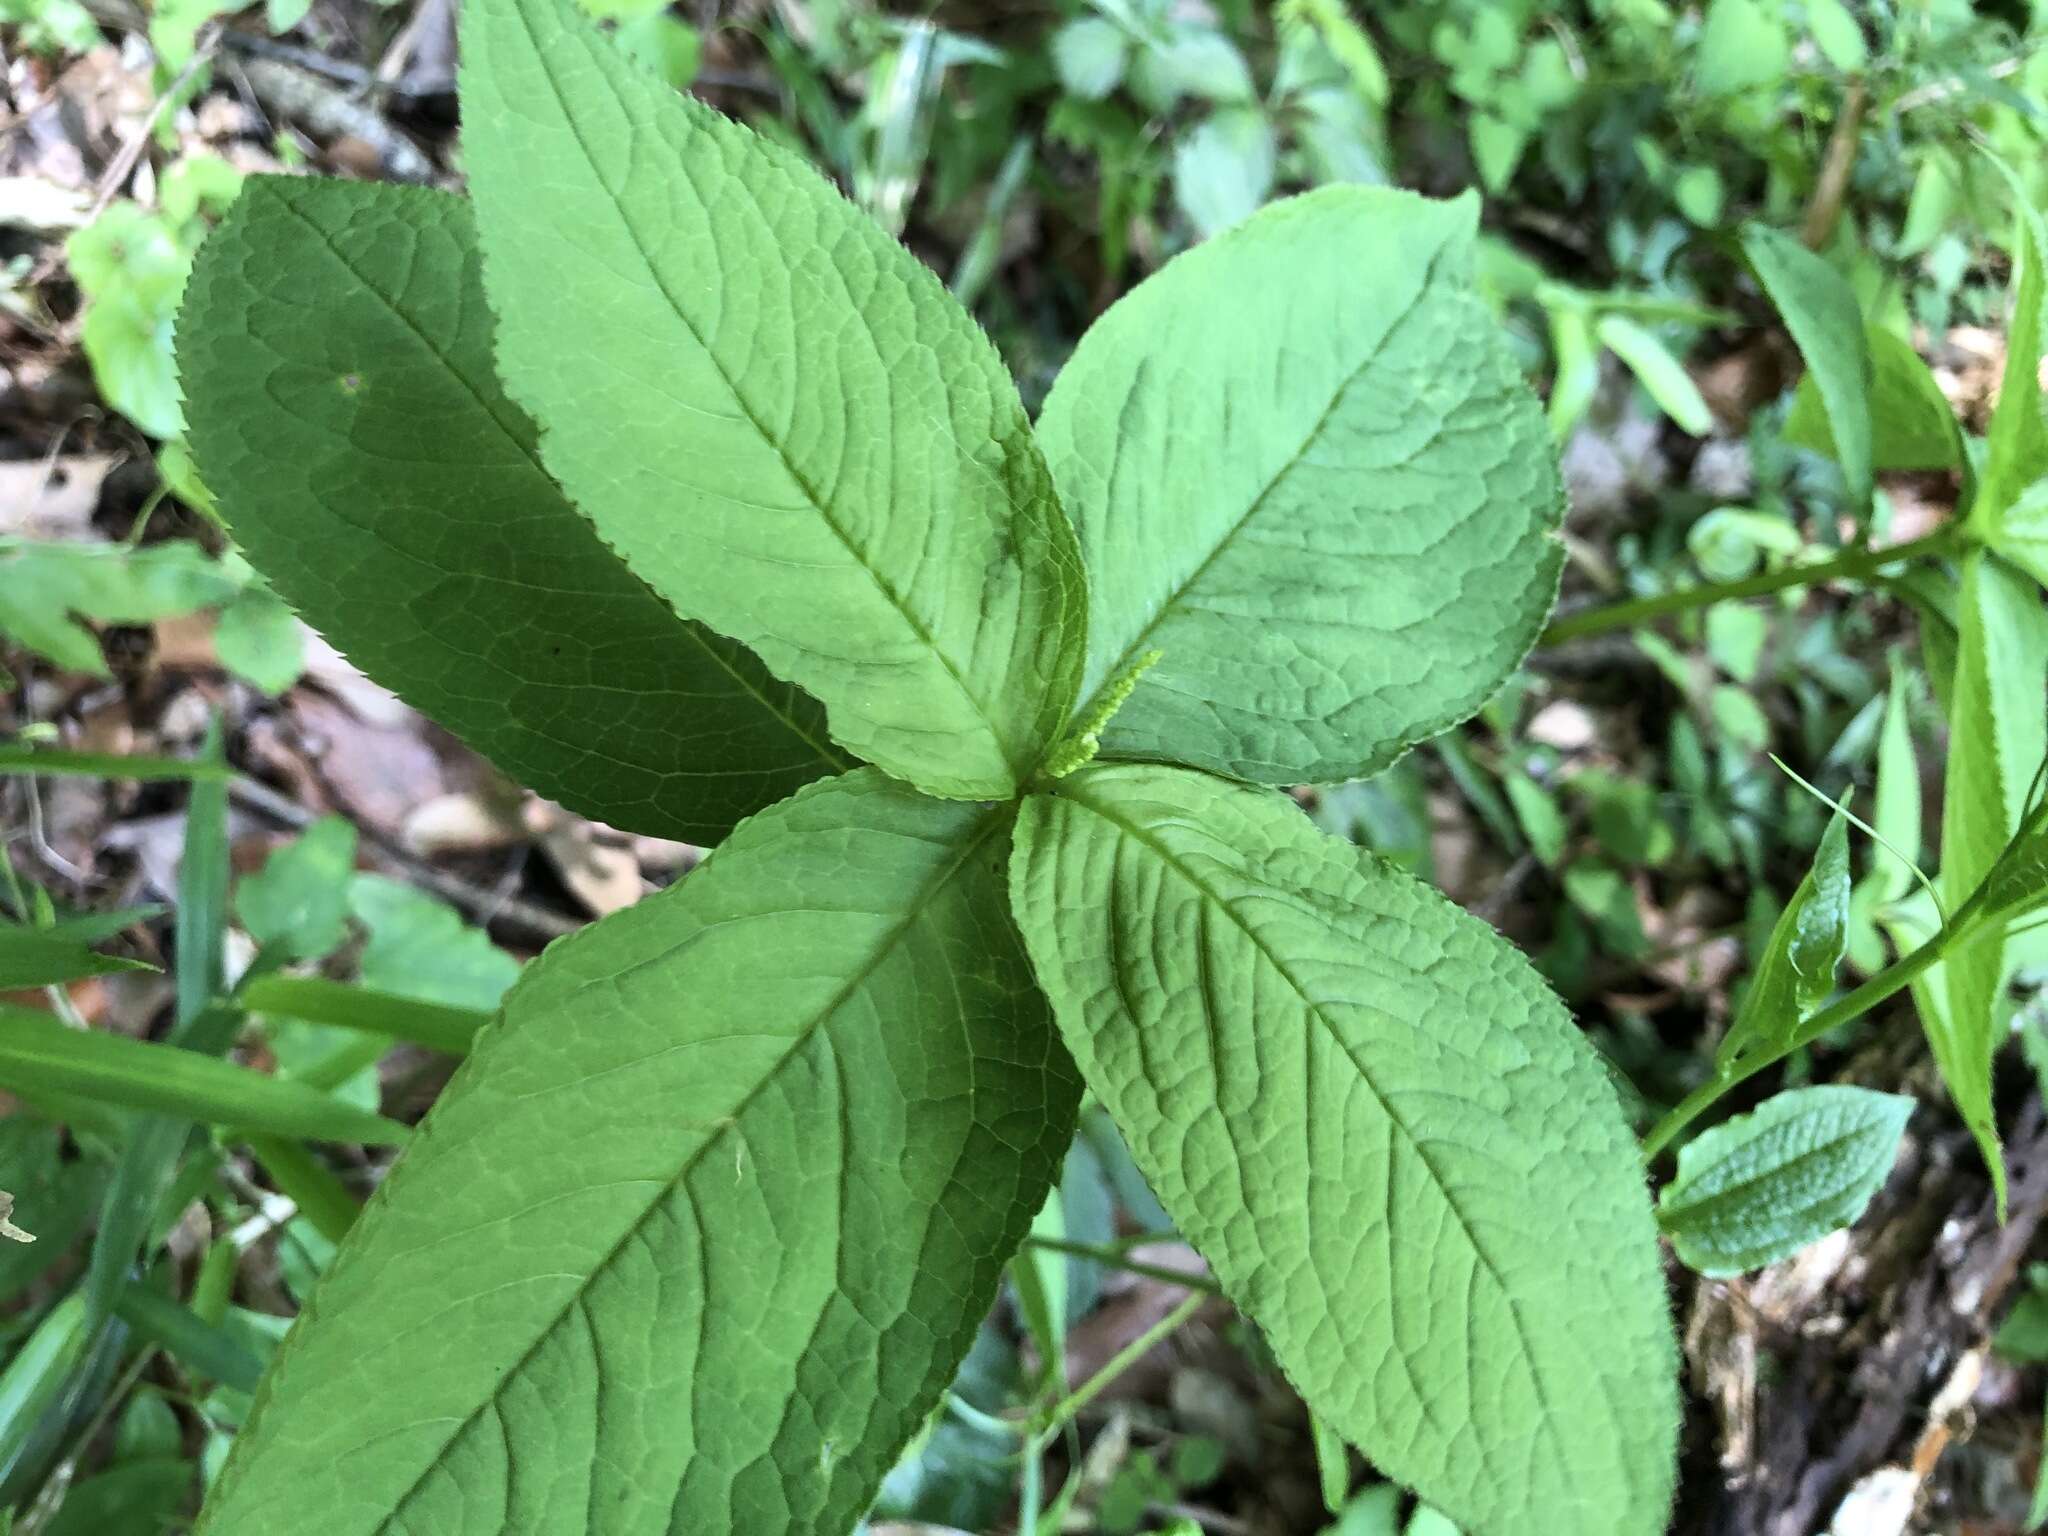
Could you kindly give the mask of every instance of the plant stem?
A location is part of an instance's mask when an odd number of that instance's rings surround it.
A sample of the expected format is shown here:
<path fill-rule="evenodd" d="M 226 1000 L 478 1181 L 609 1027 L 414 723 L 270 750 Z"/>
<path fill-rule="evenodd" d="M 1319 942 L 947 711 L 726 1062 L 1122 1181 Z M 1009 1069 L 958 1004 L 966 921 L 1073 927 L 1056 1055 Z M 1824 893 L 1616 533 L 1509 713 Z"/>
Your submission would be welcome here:
<path fill-rule="evenodd" d="M 1634 627 L 1660 618 L 1726 601 L 1763 595 L 1785 589 L 1836 580 L 1867 578 L 1892 565 L 1945 554 L 1959 545 L 1961 537 L 1952 524 L 1912 541 L 1879 549 L 1851 549 L 1825 561 L 1790 566 L 1734 581 L 1704 584 L 1583 610 L 1554 621 L 1542 634 L 1540 644 L 1553 645 L 1616 629 Z"/>
<path fill-rule="evenodd" d="M 1043 1237 L 1026 1237 L 1025 1246 L 1090 1260 L 1104 1265 L 1211 1295 L 1223 1295 L 1221 1286 L 1210 1277 L 1189 1271 L 1132 1260 L 1116 1247 Z"/>
<path fill-rule="evenodd" d="M 1131 1341 L 1083 1384 L 1051 1408 L 1035 1428 L 1033 1441 L 1041 1447 L 1061 1427 L 1079 1415 L 1099 1394 L 1161 1341 L 1187 1322 L 1210 1299 L 1206 1293 L 1198 1291 L 1191 1294 L 1164 1318 Z"/>
<path fill-rule="evenodd" d="M 1643 1141 L 1643 1161 L 1651 1164 L 1687 1127 L 1736 1085 L 1858 1017 L 1899 992 L 1950 953 L 1977 936 L 1966 930 L 1975 927 L 1989 888 L 1982 883 L 1935 937 L 1815 1014 L 1798 1027 L 1782 1047 L 1752 1059 L 1730 1064 L 1688 1095 L 1653 1127 Z"/>
<path fill-rule="evenodd" d="M 1839 219 L 1852 174 L 1869 97 L 1865 82 L 1860 77 L 1849 81 L 1825 154 L 1823 165 L 1802 225 L 1801 242 L 1810 250 L 1818 251 L 1828 243 Z"/>

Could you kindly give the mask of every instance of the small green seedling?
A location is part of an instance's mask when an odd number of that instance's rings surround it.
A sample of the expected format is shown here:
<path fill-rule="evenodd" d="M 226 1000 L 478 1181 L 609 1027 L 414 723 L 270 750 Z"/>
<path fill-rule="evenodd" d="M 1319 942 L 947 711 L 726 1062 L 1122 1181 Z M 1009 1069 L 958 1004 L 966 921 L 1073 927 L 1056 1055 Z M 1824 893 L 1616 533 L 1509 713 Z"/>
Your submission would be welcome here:
<path fill-rule="evenodd" d="M 366 669 L 541 791 L 622 828 L 722 844 L 687 881 L 558 944 L 530 966 L 363 1216 L 278 1358 L 200 1522 L 206 1534 L 847 1532 L 950 1378 L 1058 1171 L 1084 1085 L 1112 1112 L 1161 1199 L 1324 1422 L 1477 1536 L 1547 1530 L 1655 1536 L 1669 1511 L 1677 1421 L 1675 1356 L 1643 1166 L 1604 1070 L 1562 1006 L 1508 943 L 1411 877 L 1316 830 L 1275 786 L 1357 779 L 1478 708 L 1537 639 L 1558 585 L 1561 497 L 1547 425 L 1468 280 L 1476 206 L 1344 186 L 1276 205 L 1173 262 L 1102 318 L 1068 363 L 1034 428 L 992 346 L 926 270 L 798 160 L 646 75 L 560 0 L 468 0 L 462 86 L 472 201 L 394 187 L 258 177 L 200 255 L 180 323 L 179 355 L 195 459 L 243 547 L 279 593 Z"/>

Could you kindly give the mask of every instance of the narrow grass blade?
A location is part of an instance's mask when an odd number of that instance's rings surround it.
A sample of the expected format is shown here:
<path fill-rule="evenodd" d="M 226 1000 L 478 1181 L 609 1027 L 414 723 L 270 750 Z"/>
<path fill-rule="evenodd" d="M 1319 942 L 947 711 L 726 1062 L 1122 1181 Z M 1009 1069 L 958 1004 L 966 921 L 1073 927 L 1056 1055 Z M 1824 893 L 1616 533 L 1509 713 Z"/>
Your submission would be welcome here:
<path fill-rule="evenodd" d="M 237 998 L 249 1012 L 282 1015 L 307 1021 L 369 1032 L 453 1055 L 466 1054 L 479 1031 L 492 1020 L 492 1013 L 425 1002 L 319 978 L 267 976 L 243 986 Z"/>

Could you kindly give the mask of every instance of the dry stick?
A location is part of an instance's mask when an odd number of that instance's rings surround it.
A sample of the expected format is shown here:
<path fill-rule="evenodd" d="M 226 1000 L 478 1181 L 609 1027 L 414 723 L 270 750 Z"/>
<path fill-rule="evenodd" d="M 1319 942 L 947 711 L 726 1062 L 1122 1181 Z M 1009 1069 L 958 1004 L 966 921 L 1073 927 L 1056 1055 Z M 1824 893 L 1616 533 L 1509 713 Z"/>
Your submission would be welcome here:
<path fill-rule="evenodd" d="M 1808 249 L 1818 251 L 1827 244 L 1841 215 L 1860 140 L 1860 132 L 1868 104 L 1868 90 L 1861 77 L 1850 81 L 1826 149 L 1824 161 L 1802 227 L 1801 240 Z"/>

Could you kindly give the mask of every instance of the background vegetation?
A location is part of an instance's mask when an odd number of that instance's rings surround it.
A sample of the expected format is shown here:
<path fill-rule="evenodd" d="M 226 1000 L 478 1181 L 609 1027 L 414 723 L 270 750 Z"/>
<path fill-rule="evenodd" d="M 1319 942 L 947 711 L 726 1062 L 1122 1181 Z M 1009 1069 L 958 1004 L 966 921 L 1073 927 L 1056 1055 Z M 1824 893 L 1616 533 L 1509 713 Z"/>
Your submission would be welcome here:
<path fill-rule="evenodd" d="M 1563 619 L 1483 715 L 1371 781 L 1303 799 L 1317 820 L 1427 876 L 1531 951 L 1653 1119 L 1706 1077 L 1779 912 L 1813 862 L 1831 810 L 1772 760 L 1869 817 L 1903 859 L 1858 846 L 1848 934 L 1851 969 L 1868 974 L 1937 921 L 1908 868 L 1938 845 L 1954 591 L 1933 563 L 1809 585 L 1799 566 L 1940 533 L 1960 493 L 1951 471 L 1887 472 L 1867 505 L 1830 457 L 1795 349 L 1741 255 L 1736 226 L 1758 220 L 1794 233 L 1849 278 L 1868 323 L 1918 351 L 1967 427 L 1984 430 L 2001 370 L 2017 202 L 2043 205 L 2048 9 L 1943 0 L 1593 0 L 1577 3 L 1112 0 L 884 8 L 854 0 L 591 1 L 656 69 L 816 161 L 975 307 L 1035 406 L 1088 322 L 1143 274 L 1274 197 L 1336 179 L 1484 196 L 1484 286 L 1546 398 L 1572 495 Z M 0 1243 L 0 1504 L 22 1532 L 176 1530 L 224 1453 L 264 1360 L 392 1155 L 385 1131 L 422 1113 L 477 1020 L 546 940 L 687 873 L 697 849 L 611 833 L 520 794 L 309 635 L 233 552 L 186 460 L 169 336 L 190 254 L 247 172 L 284 167 L 459 186 L 451 0 L 279 0 L 238 10 L 211 0 L 0 0 L 0 772 L 37 747 L 76 754 L 0 778 L 0 1082 L 0 1184 L 35 1243 Z M 1795 1057 L 1786 1080 L 1863 1084 L 1924 1099 L 1874 1211 L 1854 1230 L 1747 1280 L 1674 1279 L 1693 1392 L 1679 1532 L 2018 1531 L 2040 1468 L 2048 1261 L 2048 1127 L 2041 1108 L 2043 932 L 2002 1004 L 2018 1037 L 1995 1086 L 2013 1174 L 2006 1225 L 1903 1000 Z M 1060 1192 L 943 1411 L 891 1480 L 875 1518 L 973 1531 L 1260 1532 L 1439 1530 L 1327 1445 L 1165 1222 L 1104 1120 L 1088 1116 Z M 232 1040 L 234 1068 L 182 1082 L 118 1048 L 58 1063 L 37 1054 L 34 1012 L 121 1039 Z M 1661 593 L 1747 580 L 1756 597 L 1658 616 Z M 1021 1439 L 1021 1409 L 1058 1432 Z"/>

